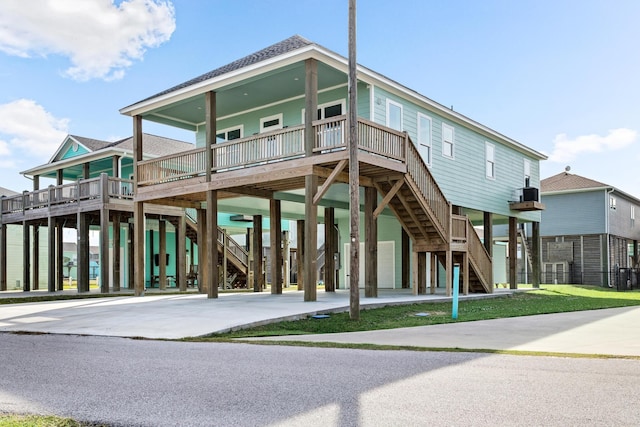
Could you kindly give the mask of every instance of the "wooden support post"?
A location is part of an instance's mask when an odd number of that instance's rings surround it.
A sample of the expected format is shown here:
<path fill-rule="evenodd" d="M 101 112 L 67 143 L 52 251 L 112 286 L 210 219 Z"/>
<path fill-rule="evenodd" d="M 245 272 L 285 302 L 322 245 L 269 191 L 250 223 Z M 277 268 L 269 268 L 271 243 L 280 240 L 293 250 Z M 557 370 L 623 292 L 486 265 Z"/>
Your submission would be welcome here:
<path fill-rule="evenodd" d="M 462 273 L 463 295 L 468 295 L 469 293 L 469 259 L 468 252 L 463 252 L 462 257 L 463 258 L 462 265 Z"/>
<path fill-rule="evenodd" d="M 304 266 L 304 301 L 317 301 L 317 207 L 313 203 L 312 199 L 317 190 L 317 176 L 308 174 L 305 178 L 305 215 Z"/>
<path fill-rule="evenodd" d="M 426 290 L 427 279 L 426 281 L 426 267 L 427 269 L 426 260 L 426 252 L 417 252 L 417 269 L 418 295 L 426 295 L 427 291 Z"/>
<path fill-rule="evenodd" d="M 377 203 L 377 190 L 373 187 L 365 187 L 365 219 L 364 223 L 365 227 L 365 297 L 378 297 L 378 274 L 377 221 L 374 215 Z"/>
<path fill-rule="evenodd" d="M 334 227 L 335 215 L 335 209 L 332 207 L 326 207 L 324 211 L 324 225 L 325 249 L 324 278 L 325 292 L 335 292 L 335 262 L 334 255 L 336 251 L 336 247 Z"/>
<path fill-rule="evenodd" d="M 0 201 L 0 291 L 7 291 L 7 224 L 2 223 L 1 216 L 1 210 L 2 204 Z"/>
<path fill-rule="evenodd" d="M 90 163 L 86 162 L 82 164 L 83 168 L 82 178 L 85 179 L 85 180 L 90 178 Z"/>
<path fill-rule="evenodd" d="M 30 227 L 26 221 L 23 221 L 23 258 L 24 262 L 23 269 L 23 291 L 27 292 L 31 291 L 31 273 L 31 251 L 30 244 L 31 240 Z"/>
<path fill-rule="evenodd" d="M 402 233 L 401 250 L 401 261 L 402 265 L 401 269 L 402 279 L 402 288 L 409 288 L 410 286 L 410 240 L 408 235 L 404 228 L 402 228 L 401 233 Z"/>
<path fill-rule="evenodd" d="M 207 239 L 208 232 L 206 211 L 203 209 L 197 209 L 197 223 L 198 231 L 197 229 L 198 238 L 197 236 L 198 248 L 198 288 L 201 293 L 208 293 L 208 269 L 209 257 L 207 256 L 208 250 L 208 237 Z"/>
<path fill-rule="evenodd" d="M 435 294 L 436 292 L 437 279 L 438 271 L 438 262 L 437 257 L 435 253 L 430 253 L 430 294 Z"/>
<path fill-rule="evenodd" d="M 208 273 L 208 290 L 207 294 L 208 298 L 218 298 L 219 276 L 219 255 L 217 243 L 218 243 L 218 195 L 217 190 L 208 190 L 206 196 L 207 205 L 206 218 L 208 231 L 207 235 L 208 263 L 207 267 Z"/>
<path fill-rule="evenodd" d="M 253 288 L 254 292 L 261 292 L 263 288 L 264 282 L 262 255 L 263 250 L 262 233 L 262 215 L 254 215 L 253 219 L 253 278 L 254 284 Z"/>
<path fill-rule="evenodd" d="M 283 284 L 284 289 L 290 287 L 290 251 L 289 246 L 290 242 L 289 238 L 289 234 L 288 230 L 283 232 L 282 245 L 283 247 L 282 252 L 283 266 L 282 264 Z"/>
<path fill-rule="evenodd" d="M 271 269 L 271 294 L 282 294 L 282 269 L 283 259 L 281 245 L 282 247 L 281 206 L 281 200 L 270 199 L 270 247 Z"/>
<path fill-rule="evenodd" d="M 535 288 L 540 288 L 541 270 L 540 237 L 540 222 L 532 222 L 532 275 L 533 277 L 532 282 L 532 286 Z M 634 258 L 637 257 L 637 240 L 634 240 Z"/>
<path fill-rule="evenodd" d="M 159 251 L 158 255 L 159 279 L 159 290 L 166 290 L 167 271 L 166 258 L 167 253 L 166 242 L 166 221 L 162 216 L 159 220 Z"/>
<path fill-rule="evenodd" d="M 221 285 L 222 289 L 226 289 L 228 274 L 228 257 L 229 247 L 228 236 L 226 230 L 223 230 L 222 239 L 222 246 L 223 248 L 222 253 L 223 257 L 222 264 L 223 273 L 222 276 L 223 280 Z"/>
<path fill-rule="evenodd" d="M 56 218 L 50 215 L 48 217 L 48 276 L 47 280 L 48 286 L 48 292 L 56 292 L 56 268 L 57 264 L 56 249 L 56 235 L 55 228 Z"/>
<path fill-rule="evenodd" d="M 446 291 L 445 292 L 448 297 L 452 296 L 453 262 L 453 258 L 451 249 L 447 248 L 445 255 L 445 287 Z"/>
<path fill-rule="evenodd" d="M 206 178 L 207 182 L 211 181 L 212 168 L 214 167 L 215 163 L 214 153 L 212 148 L 215 143 L 217 130 L 216 129 L 217 122 L 216 111 L 216 92 L 210 91 L 205 93 L 205 127 L 206 167 Z M 217 252 L 217 246 L 215 246 L 216 250 Z"/>
<path fill-rule="evenodd" d="M 484 244 L 487 251 L 492 258 L 493 255 L 493 237 L 492 216 L 492 212 L 484 212 L 483 217 Z"/>
<path fill-rule="evenodd" d="M 176 285 L 182 293 L 187 290 L 187 282 L 186 273 L 187 269 L 186 250 L 186 242 L 187 238 L 186 231 L 186 217 L 182 215 L 178 217 L 178 224 L 176 228 L 177 256 L 176 263 Z M 191 255 L 193 258 L 193 245 L 192 247 Z"/>
<path fill-rule="evenodd" d="M 90 288 L 89 279 L 90 281 L 90 268 L 89 245 L 89 220 L 88 215 L 79 211 L 77 222 L 77 258 L 78 262 L 77 269 L 77 292 L 89 292 Z"/>
<path fill-rule="evenodd" d="M 39 290 L 40 274 L 39 276 L 40 268 L 40 244 L 39 233 L 40 229 L 39 225 L 35 224 L 33 226 L 33 237 L 32 248 L 33 256 L 32 260 L 33 264 L 32 289 L 35 290 Z"/>
<path fill-rule="evenodd" d="M 120 177 L 120 166 L 119 162 L 120 156 L 116 155 L 115 155 L 113 156 L 112 157 L 112 176 L 116 178 Z"/>
<path fill-rule="evenodd" d="M 144 206 L 142 202 L 134 202 L 134 234 L 133 238 L 134 260 L 131 266 L 133 273 L 134 292 L 135 296 L 143 296 L 145 289 L 145 221 Z"/>
<path fill-rule="evenodd" d="M 517 217 L 509 217 L 509 224 L 508 231 L 509 239 L 508 243 L 509 273 L 509 281 L 510 289 L 517 289 Z"/>
<path fill-rule="evenodd" d="M 120 212 L 113 211 L 112 225 L 113 239 L 112 249 L 113 253 L 112 258 L 113 263 L 112 268 L 112 288 L 114 292 L 119 292 L 121 288 L 121 237 L 120 216 Z"/>
<path fill-rule="evenodd" d="M 297 266 L 297 290 L 303 290 L 304 280 L 304 247 L 305 235 L 304 235 L 306 226 L 305 225 L 305 220 L 297 220 L 297 250 L 296 254 Z"/>
<path fill-rule="evenodd" d="M 419 262 L 418 261 L 418 252 L 413 251 L 412 254 L 412 261 L 411 265 L 412 269 L 412 294 L 414 295 L 418 295 L 419 290 L 418 269 Z"/>
<path fill-rule="evenodd" d="M 56 236 L 55 240 L 56 250 L 56 277 L 57 291 L 64 291 L 64 269 L 65 267 L 64 262 L 63 229 L 63 219 L 56 219 Z"/>
<path fill-rule="evenodd" d="M 109 293 L 110 282 L 109 277 L 109 228 L 110 228 L 108 204 L 109 198 L 108 175 L 105 173 L 101 173 L 100 178 L 102 201 L 102 206 L 100 210 L 100 260 L 99 273 L 100 291 L 103 293 Z"/>

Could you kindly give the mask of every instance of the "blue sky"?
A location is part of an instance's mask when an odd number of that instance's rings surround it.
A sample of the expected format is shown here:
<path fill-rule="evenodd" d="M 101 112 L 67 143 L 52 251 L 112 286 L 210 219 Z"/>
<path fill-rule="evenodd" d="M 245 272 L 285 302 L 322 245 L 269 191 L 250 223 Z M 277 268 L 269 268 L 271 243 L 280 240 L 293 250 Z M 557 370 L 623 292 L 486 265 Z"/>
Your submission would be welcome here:
<path fill-rule="evenodd" d="M 640 175 L 636 171 L 640 156 L 638 145 L 640 126 L 640 2 L 635 0 L 591 1 L 556 0 L 469 1 L 362 0 L 358 2 L 357 62 L 551 157 L 542 163 L 542 178 L 561 172 L 569 164 L 571 172 L 605 182 L 640 198 Z M 111 141 L 132 135 L 132 120 L 118 113 L 121 108 L 298 33 L 346 57 L 348 0 L 309 1 L 305 0 L 126 0 L 113 2 L 109 0 L 1 0 L 0 11 L 0 186 L 19 191 L 32 187 L 18 172 L 48 161 L 67 133 Z M 145 122 L 144 131 L 192 141 L 193 135 Z"/>

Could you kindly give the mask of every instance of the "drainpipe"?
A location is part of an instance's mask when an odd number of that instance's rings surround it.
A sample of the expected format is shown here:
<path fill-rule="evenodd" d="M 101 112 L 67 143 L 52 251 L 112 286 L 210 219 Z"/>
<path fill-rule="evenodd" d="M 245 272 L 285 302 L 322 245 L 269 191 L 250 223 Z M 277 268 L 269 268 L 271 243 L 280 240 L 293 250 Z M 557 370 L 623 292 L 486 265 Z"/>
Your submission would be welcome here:
<path fill-rule="evenodd" d="M 610 218 L 610 209 L 611 211 L 610 201 L 611 195 L 616 189 L 612 188 L 607 191 L 606 195 L 607 195 L 605 203 L 606 209 L 606 219 L 605 228 L 606 242 L 607 256 L 606 261 L 607 281 L 606 286 L 611 287 L 612 286 L 611 281 L 611 276 L 610 253 L 610 228 L 609 224 Z"/>

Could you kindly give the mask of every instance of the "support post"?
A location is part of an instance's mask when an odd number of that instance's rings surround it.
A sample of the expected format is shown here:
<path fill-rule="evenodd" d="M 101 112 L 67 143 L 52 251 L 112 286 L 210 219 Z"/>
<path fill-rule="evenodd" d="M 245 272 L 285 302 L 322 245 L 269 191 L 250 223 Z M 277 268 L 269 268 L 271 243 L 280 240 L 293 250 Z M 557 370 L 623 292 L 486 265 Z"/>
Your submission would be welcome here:
<path fill-rule="evenodd" d="M 158 261 L 159 273 L 158 271 L 159 279 L 159 290 L 166 290 L 167 271 L 166 258 L 167 253 L 166 244 L 166 221 L 162 216 L 159 220 L 159 246 Z"/>
<path fill-rule="evenodd" d="M 262 230 L 262 215 L 253 215 L 253 278 L 254 284 L 253 288 L 254 292 L 261 292 L 264 284 L 263 263 L 262 255 L 263 251 Z"/>
<path fill-rule="evenodd" d="M 445 278 L 446 276 L 445 282 L 446 296 L 452 296 L 453 262 L 452 250 L 448 247 L 445 253 Z"/>
<path fill-rule="evenodd" d="M 536 221 L 537 222 L 532 222 L 532 273 L 533 277 L 532 281 L 532 285 L 535 289 L 540 287 L 541 270 L 540 237 L 540 223 Z M 634 257 L 637 257 L 637 240 L 634 240 Z"/>
<path fill-rule="evenodd" d="M 296 254 L 297 268 L 297 290 L 304 290 L 304 255 L 305 227 L 305 220 L 297 220 L 297 250 Z"/>
<path fill-rule="evenodd" d="M 100 174 L 100 179 L 102 202 L 100 212 L 100 262 L 99 271 L 100 291 L 103 293 L 109 293 L 109 286 L 110 284 L 109 277 L 109 213 L 108 207 L 109 197 L 108 176 L 105 172 Z"/>
<path fill-rule="evenodd" d="M 412 269 L 412 293 L 414 296 L 419 294 L 419 275 L 418 271 L 419 265 L 418 258 L 419 256 L 415 249 L 412 253 L 412 261 L 411 265 Z"/>
<path fill-rule="evenodd" d="M 469 293 L 469 259 L 468 252 L 464 252 L 462 256 L 463 258 L 462 266 L 463 272 L 463 295 L 468 295 Z"/>
<path fill-rule="evenodd" d="M 145 220 L 144 207 L 142 202 L 134 202 L 134 234 L 133 239 L 134 257 L 134 261 L 131 266 L 133 273 L 134 292 L 135 296 L 143 296 L 145 289 Z"/>
<path fill-rule="evenodd" d="M 135 275 L 134 271 L 135 259 L 134 238 L 135 234 L 135 228 L 133 223 L 128 223 L 127 226 L 127 288 L 131 290 L 131 289 L 135 289 Z"/>
<path fill-rule="evenodd" d="M 375 187 L 367 187 L 365 190 L 365 204 L 364 208 L 365 212 L 365 278 L 365 297 L 378 297 L 378 265 L 377 242 L 377 221 L 373 213 L 377 206 L 377 191 Z"/>
<path fill-rule="evenodd" d="M 186 256 L 186 241 L 187 237 L 186 232 L 186 219 L 184 215 L 178 216 L 178 224 L 176 230 L 177 251 L 176 270 L 176 278 L 177 282 L 176 285 L 182 293 L 187 290 L 187 286 L 186 271 L 187 267 Z M 193 257 L 193 248 L 190 255 Z"/>
<path fill-rule="evenodd" d="M 7 291 L 7 225 L 1 222 L 1 211 L 0 214 L 0 291 Z M 2 204 L 0 201 L 0 211 L 2 206 Z"/>
<path fill-rule="evenodd" d="M 215 143 L 217 130 L 216 129 L 216 124 L 217 120 L 216 115 L 216 92 L 210 91 L 205 93 L 205 130 L 206 164 L 206 178 L 207 182 L 211 182 L 212 169 L 215 165 L 215 160 L 213 150 L 212 148 Z M 217 245 L 216 247 L 215 246 L 217 252 Z"/>
<path fill-rule="evenodd" d="M 58 291 L 64 291 L 64 257 L 63 234 L 63 219 L 56 219 L 56 236 L 55 240 L 56 250 L 56 263 L 57 267 L 56 272 L 56 282 Z"/>
<path fill-rule="evenodd" d="M 509 235 L 508 247 L 509 269 L 509 281 L 510 289 L 517 289 L 517 217 L 509 217 L 508 235 Z"/>
<path fill-rule="evenodd" d="M 283 281 L 283 288 L 289 288 L 290 284 L 290 251 L 289 246 L 290 242 L 289 237 L 289 232 L 284 230 L 282 240 L 282 253 L 283 263 L 282 267 Z"/>
<path fill-rule="evenodd" d="M 426 277 L 426 252 L 417 252 L 417 269 L 418 295 L 426 295 L 426 286 L 427 282 Z"/>
<path fill-rule="evenodd" d="M 217 190 L 208 190 L 206 196 L 207 205 L 206 218 L 208 231 L 207 235 L 208 261 L 207 269 L 208 273 L 208 290 L 207 295 L 209 299 L 218 298 L 219 276 L 219 255 L 217 243 L 218 243 L 218 214 L 217 210 L 218 200 L 218 195 Z"/>
<path fill-rule="evenodd" d="M 32 290 L 39 290 L 40 274 L 39 276 L 40 268 L 40 244 L 39 233 L 40 229 L 39 225 L 35 224 L 33 226 L 33 236 L 32 249 L 33 255 L 32 260 L 33 264 L 32 279 Z"/>
<path fill-rule="evenodd" d="M 77 292 L 89 292 L 90 288 L 89 279 L 90 281 L 90 270 L 89 247 L 89 219 L 87 214 L 80 212 L 76 215 L 78 216 L 77 225 L 77 258 L 78 262 L 77 269 Z"/>
<path fill-rule="evenodd" d="M 23 258 L 24 262 L 23 269 L 23 291 L 27 292 L 31 291 L 31 273 L 31 258 L 30 260 L 31 253 L 30 244 L 31 240 L 30 235 L 30 227 L 26 221 L 23 221 Z"/>
<path fill-rule="evenodd" d="M 282 294 L 282 263 L 283 265 L 282 247 L 281 206 L 281 200 L 270 199 L 270 247 L 271 269 L 271 294 Z"/>
<path fill-rule="evenodd" d="M 114 292 L 119 292 L 121 288 L 121 240 L 120 213 L 114 211 L 112 220 L 113 240 L 112 248 L 113 252 L 112 259 L 113 260 L 112 271 L 113 275 L 112 280 L 112 287 Z"/>
<path fill-rule="evenodd" d="M 493 255 L 493 237 L 492 216 L 492 212 L 483 212 L 483 219 L 484 245 L 491 258 Z"/>
<path fill-rule="evenodd" d="M 305 223 L 304 256 L 304 301 L 317 301 L 317 207 L 313 203 L 313 196 L 317 190 L 318 179 L 316 175 L 307 175 L 305 178 Z"/>
<path fill-rule="evenodd" d="M 437 257 L 435 253 L 430 253 L 430 294 L 435 294 L 436 292 L 437 279 L 438 271 L 438 262 Z"/>
<path fill-rule="evenodd" d="M 56 268 L 57 264 L 56 249 L 56 238 L 55 225 L 56 221 L 55 217 L 49 215 L 47 221 L 48 219 L 48 276 L 47 280 L 48 286 L 48 292 L 56 292 Z M 50 191 L 51 194 L 54 191 Z"/>
<path fill-rule="evenodd" d="M 325 253 L 324 257 L 325 261 L 324 266 L 324 278 L 325 292 L 335 292 L 335 263 L 334 254 L 336 252 L 336 247 L 334 227 L 335 215 L 335 209 L 332 207 L 326 207 L 324 211 L 324 225 L 325 247 Z"/>
<path fill-rule="evenodd" d="M 198 286 L 199 292 L 208 294 L 208 269 L 209 257 L 207 256 L 208 250 L 208 228 L 206 211 L 203 209 L 197 209 L 197 229 L 198 238 L 197 236 L 198 248 Z"/>

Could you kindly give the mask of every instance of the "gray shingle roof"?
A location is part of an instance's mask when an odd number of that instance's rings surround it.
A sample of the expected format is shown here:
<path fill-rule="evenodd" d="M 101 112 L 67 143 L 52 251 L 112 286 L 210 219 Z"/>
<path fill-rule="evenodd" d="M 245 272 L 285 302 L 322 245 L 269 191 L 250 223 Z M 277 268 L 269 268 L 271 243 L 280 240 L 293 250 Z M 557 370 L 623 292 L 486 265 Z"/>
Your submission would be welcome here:
<path fill-rule="evenodd" d="M 196 148 L 194 144 L 169 138 L 143 133 L 143 148 L 145 154 L 156 156 L 164 156 Z M 129 137 L 112 143 L 102 148 L 119 148 L 129 150 L 133 150 L 133 137 Z"/>
<path fill-rule="evenodd" d="M 0 196 L 8 196 L 6 197 L 12 196 L 20 194 L 19 193 L 3 187 L 0 187 Z"/>
<path fill-rule="evenodd" d="M 298 35 L 295 35 L 289 38 L 223 66 L 204 74 L 168 89 L 142 100 L 141 102 L 167 94 L 213 78 L 254 64 L 310 45 L 314 45 L 314 43 Z"/>
<path fill-rule="evenodd" d="M 609 188 L 612 186 L 587 178 L 566 172 L 563 172 L 556 175 L 541 180 L 541 192 L 563 191 L 568 190 L 575 190 L 593 188 Z"/>
<path fill-rule="evenodd" d="M 112 142 L 78 136 L 76 135 L 68 135 L 76 140 L 84 146 L 91 151 L 96 151 L 103 148 L 109 146 Z"/>

